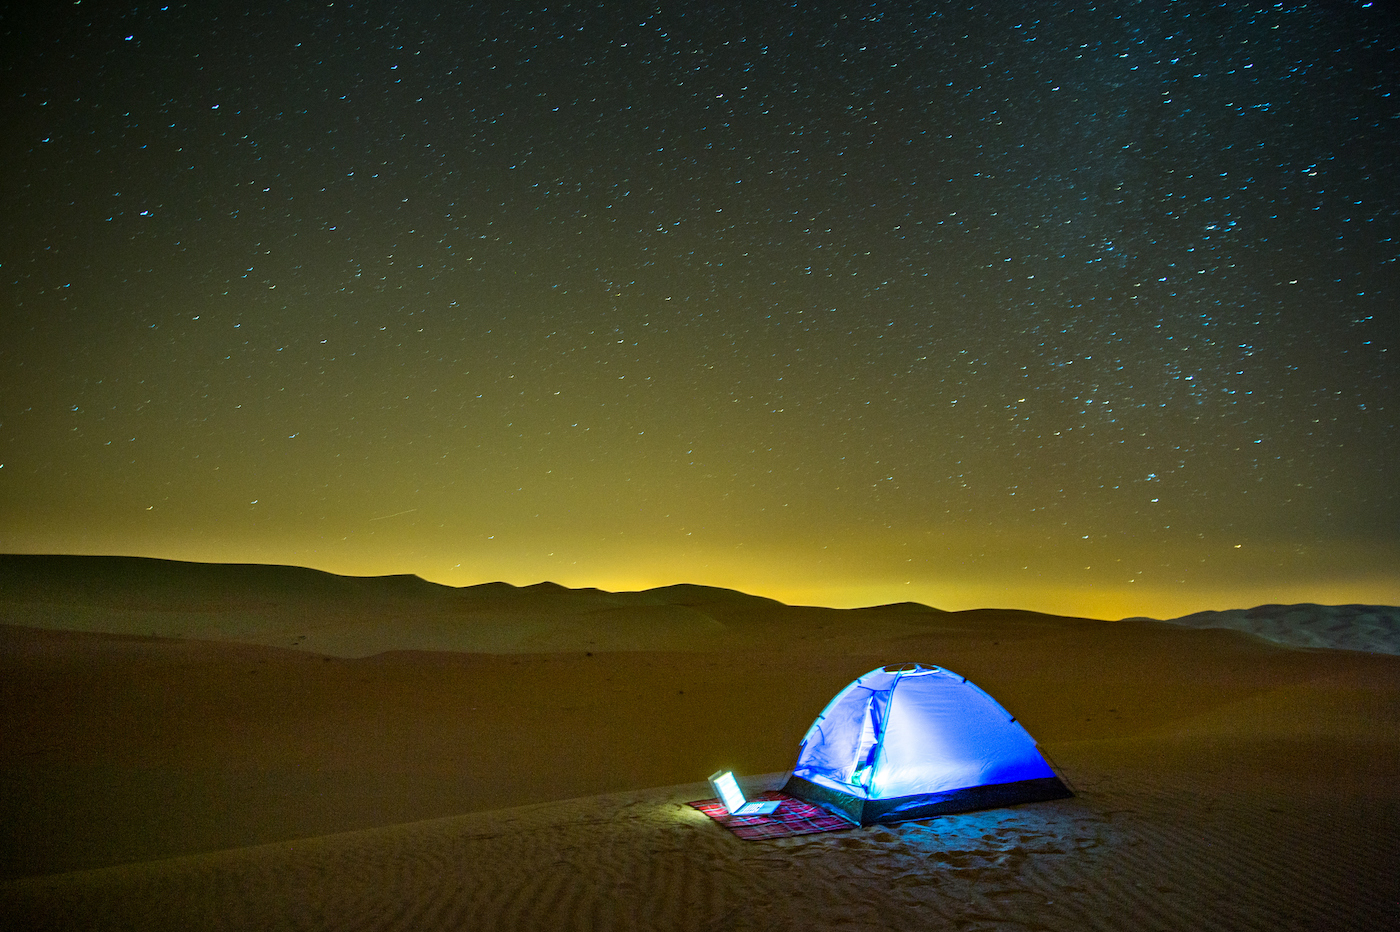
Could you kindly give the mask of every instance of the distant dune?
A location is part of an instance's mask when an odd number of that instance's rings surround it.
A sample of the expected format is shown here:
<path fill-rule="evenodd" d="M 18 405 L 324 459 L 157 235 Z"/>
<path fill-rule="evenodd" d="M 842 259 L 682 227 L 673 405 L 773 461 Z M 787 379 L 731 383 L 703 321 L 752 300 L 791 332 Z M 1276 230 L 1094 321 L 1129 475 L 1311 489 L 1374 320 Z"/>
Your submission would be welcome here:
<path fill-rule="evenodd" d="M 1243 631 L 1276 643 L 1300 647 L 1353 650 L 1400 655 L 1400 607 L 1355 604 L 1332 606 L 1304 603 L 1289 605 L 1268 604 L 1249 609 L 1201 612 L 1169 620 L 1169 623 L 1196 628 L 1216 628 Z"/>
<path fill-rule="evenodd" d="M 522 587 L 496 582 L 458 588 L 428 582 L 416 576 L 345 577 L 303 567 L 250 564 L 206 564 L 133 557 L 46 555 L 0 555 L 0 604 L 6 605 L 8 623 L 49 629 L 192 638 L 294 648 L 345 657 L 368 656 L 390 650 L 435 650 L 496 653 L 571 650 L 707 650 L 723 645 L 739 647 L 766 632 L 765 612 L 836 612 L 790 605 L 728 589 L 684 584 L 633 592 L 610 592 L 594 588 L 570 589 L 548 581 Z M 1203 612 L 1164 621 L 1142 617 L 1123 620 L 1242 631 L 1288 646 L 1400 654 L 1400 608 L 1391 606 L 1298 604 Z M 919 603 L 904 602 L 858 609 L 864 627 L 881 637 L 975 621 L 980 611 L 1008 615 L 1003 609 L 948 613 Z M 829 620 L 813 628 L 828 640 L 855 629 Z M 1026 619 L 1055 617 L 1020 611 Z"/>
<path fill-rule="evenodd" d="M 998 610 L 944 612 L 912 602 L 852 610 L 787 605 L 729 590 L 687 585 L 624 593 L 498 583 L 455 589 L 408 576 L 355 579 L 293 567 L 204 565 L 117 557 L 0 556 L 0 913 L 14 929 L 676 929 L 922 928 L 1207 930 L 1395 927 L 1400 896 L 1400 657 L 1393 656 L 1394 608 L 1279 606 L 1174 619 L 1107 621 Z M 776 842 L 741 842 L 684 803 L 708 795 L 703 776 L 722 766 L 752 777 L 751 790 L 781 782 L 807 727 L 839 688 L 873 667 L 915 659 L 965 674 L 1019 718 L 1078 795 L 1073 799 Z"/>
<path fill-rule="evenodd" d="M 677 585 L 640 592 L 611 593 L 596 589 L 570 589 L 548 582 L 522 587 L 496 582 L 461 588 L 433 584 L 415 576 L 348 577 L 292 566 L 204 564 L 130 557 L 0 555 L 0 603 L 7 606 L 9 623 L 48 629 L 196 639 L 292 648 L 343 657 L 363 657 L 398 649 L 493 653 L 575 650 L 685 650 L 710 648 L 727 630 L 714 616 L 762 610 L 781 603 L 729 590 L 693 585 Z"/>

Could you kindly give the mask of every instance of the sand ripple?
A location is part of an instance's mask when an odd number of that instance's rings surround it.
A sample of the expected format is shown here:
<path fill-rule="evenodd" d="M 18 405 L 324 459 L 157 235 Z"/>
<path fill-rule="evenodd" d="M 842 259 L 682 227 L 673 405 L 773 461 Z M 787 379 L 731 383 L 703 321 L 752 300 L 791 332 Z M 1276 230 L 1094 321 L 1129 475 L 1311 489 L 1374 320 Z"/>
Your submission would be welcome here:
<path fill-rule="evenodd" d="M 1130 785 L 1120 779 L 1069 800 L 849 832 L 756 843 L 736 839 L 683 804 L 705 790 L 702 785 L 606 796 L 10 883 L 0 889 L 4 912 L 26 929 L 285 929 L 289 930 L 610 929 L 868 929 L 1183 930 L 1394 928 L 1400 846 L 1390 830 L 1400 813 L 1391 801 L 1343 813 L 1290 797 L 1265 798 Z"/>

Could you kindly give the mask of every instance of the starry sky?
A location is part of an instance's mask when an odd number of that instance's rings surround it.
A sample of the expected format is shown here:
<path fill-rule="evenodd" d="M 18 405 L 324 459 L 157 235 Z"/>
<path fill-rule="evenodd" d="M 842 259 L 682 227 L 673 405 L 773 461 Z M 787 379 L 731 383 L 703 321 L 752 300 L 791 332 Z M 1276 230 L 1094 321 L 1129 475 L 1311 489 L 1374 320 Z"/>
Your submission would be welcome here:
<path fill-rule="evenodd" d="M 82 2 L 10 4 L 0 14 L 0 551 L 134 554 L 211 561 L 296 563 L 349 574 L 409 572 L 456 586 L 498 579 L 624 589 L 686 581 L 727 586 L 795 602 L 845 606 L 912 599 L 947 609 L 996 606 L 1122 618 L 1295 601 L 1400 603 L 1397 358 L 1400 299 L 1400 29 L 1393 8 L 1367 2 L 560 3 L 336 2 Z"/>

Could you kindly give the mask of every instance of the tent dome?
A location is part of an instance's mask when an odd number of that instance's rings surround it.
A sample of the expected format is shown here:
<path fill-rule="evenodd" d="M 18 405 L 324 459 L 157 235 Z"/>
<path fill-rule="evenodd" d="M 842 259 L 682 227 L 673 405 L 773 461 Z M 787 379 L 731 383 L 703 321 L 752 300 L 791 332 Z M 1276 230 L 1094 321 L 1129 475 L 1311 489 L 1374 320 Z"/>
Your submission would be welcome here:
<path fill-rule="evenodd" d="M 907 664 L 874 669 L 847 686 L 832 700 L 806 732 L 786 793 L 839 810 L 864 825 L 1062 797 L 1072 795 L 1052 770 L 1027 731 L 988 694 L 958 674 L 933 666 Z"/>

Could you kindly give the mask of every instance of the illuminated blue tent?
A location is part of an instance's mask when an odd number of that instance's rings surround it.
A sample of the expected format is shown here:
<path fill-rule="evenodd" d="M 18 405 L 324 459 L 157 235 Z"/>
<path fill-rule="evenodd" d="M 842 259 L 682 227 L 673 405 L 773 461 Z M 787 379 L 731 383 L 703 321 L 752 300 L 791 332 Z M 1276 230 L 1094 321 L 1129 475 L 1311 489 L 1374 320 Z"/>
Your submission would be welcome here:
<path fill-rule="evenodd" d="M 837 811 L 864 825 L 1073 796 L 1052 770 L 1025 729 L 989 695 L 962 676 L 937 667 L 909 664 L 875 669 L 840 691 L 816 720 L 804 737 L 796 766 L 783 792 Z"/>

